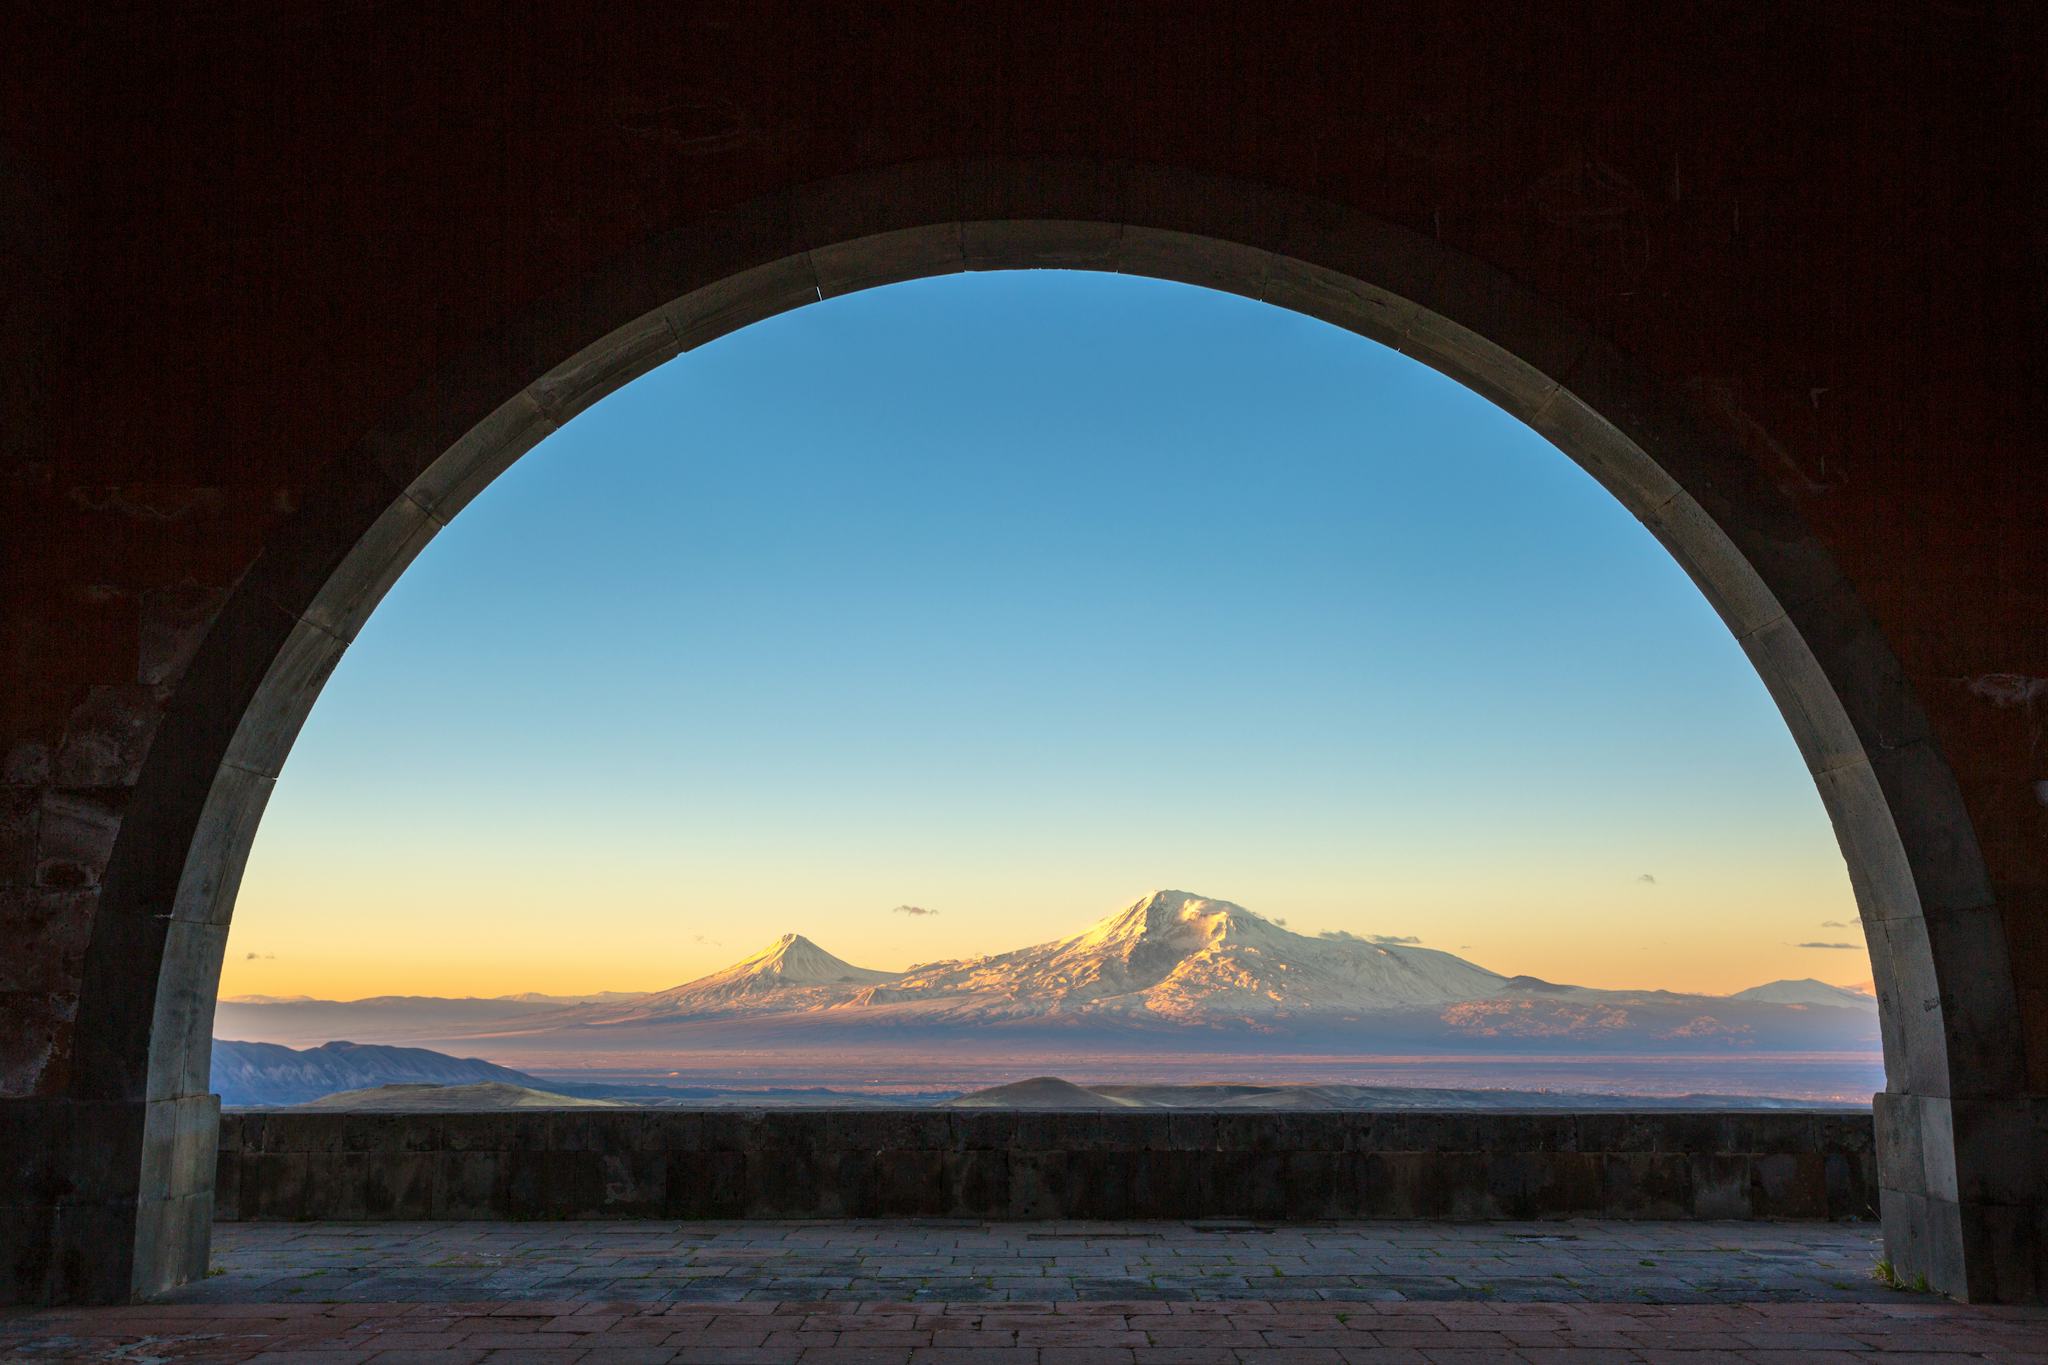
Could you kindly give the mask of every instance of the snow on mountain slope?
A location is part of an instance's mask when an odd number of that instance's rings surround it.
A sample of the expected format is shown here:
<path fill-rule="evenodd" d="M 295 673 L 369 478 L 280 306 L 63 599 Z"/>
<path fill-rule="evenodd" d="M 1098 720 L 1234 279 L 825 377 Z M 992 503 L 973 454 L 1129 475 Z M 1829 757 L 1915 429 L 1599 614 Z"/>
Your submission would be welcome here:
<path fill-rule="evenodd" d="M 897 974 L 852 966 L 800 935 L 789 932 L 758 953 L 720 971 L 673 988 L 613 1005 L 581 1011 L 589 1024 L 613 1024 L 764 1009 L 783 1011 L 814 1009 L 844 1002 L 859 990 L 897 979 Z"/>
<path fill-rule="evenodd" d="M 1325 938 L 1296 934 L 1238 905 L 1178 891 L 1154 892 L 1073 936 L 979 958 L 924 964 L 897 974 L 852 966 L 799 935 L 789 933 L 761 953 L 714 974 L 631 1001 L 569 1009 L 543 1019 L 521 1021 L 520 1031 L 568 1026 L 616 1028 L 738 1015 L 805 1014 L 828 1010 L 870 1023 L 979 1022 L 1036 1019 L 1177 1023 L 1246 1022 L 1306 1015 L 1351 1016 L 1388 1009 L 1436 1006 L 1498 992 L 1506 979 L 1446 952 L 1341 937 Z"/>
<path fill-rule="evenodd" d="M 1300 935 L 1239 905 L 1176 890 L 1151 893 L 1070 936 L 987 956 L 923 964 L 899 973 L 857 967 L 794 933 L 730 967 L 651 995 L 554 1007 L 502 1001 L 477 1014 L 484 1002 L 389 1001 L 409 1018 L 423 1005 L 463 1009 L 411 1037 L 430 1046 L 490 1047 L 503 1056 L 592 1049 L 710 1051 L 726 1047 L 798 1047 L 1019 1045 L 1026 1037 L 1144 1041 L 1143 1046 L 1234 1045 L 1232 1039 L 1286 1035 L 1318 1047 L 1401 1049 L 1511 1045 L 1529 1049 L 1784 1049 L 1822 1051 L 1863 1047 L 1875 1037 L 1874 1001 L 1816 981 L 1774 982 L 1727 998 L 1675 992 L 1596 989 L 1496 973 L 1447 952 L 1342 934 Z M 290 1015 L 339 1007 L 308 1004 L 221 1007 L 221 1013 Z"/>
<path fill-rule="evenodd" d="M 924 965 L 856 997 L 864 1008 L 906 1008 L 963 1020 L 1072 1015 L 1138 1017 L 1189 1023 L 1314 1013 L 1355 1014 L 1394 1007 L 1439 1004 L 1493 994 L 1504 978 L 1446 952 L 1297 934 L 1235 904 L 1176 891 L 1152 893 L 1074 936 L 988 957 Z"/>

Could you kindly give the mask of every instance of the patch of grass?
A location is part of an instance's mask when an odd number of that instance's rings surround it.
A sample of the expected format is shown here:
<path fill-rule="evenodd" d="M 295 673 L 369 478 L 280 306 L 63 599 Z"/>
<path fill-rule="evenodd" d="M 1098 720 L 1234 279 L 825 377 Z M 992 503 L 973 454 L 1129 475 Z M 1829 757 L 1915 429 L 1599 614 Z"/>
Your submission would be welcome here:
<path fill-rule="evenodd" d="M 1638 1263 L 1641 1267 L 1655 1268 L 1657 1264 L 1656 1260 L 1648 1259 L 1641 1259 Z"/>
<path fill-rule="evenodd" d="M 1900 1291 L 1924 1294 L 1934 1293 L 1924 1273 L 1916 1274 L 1910 1281 L 1902 1278 L 1888 1258 L 1880 1258 L 1871 1269 L 1871 1278 L 1888 1288 Z"/>

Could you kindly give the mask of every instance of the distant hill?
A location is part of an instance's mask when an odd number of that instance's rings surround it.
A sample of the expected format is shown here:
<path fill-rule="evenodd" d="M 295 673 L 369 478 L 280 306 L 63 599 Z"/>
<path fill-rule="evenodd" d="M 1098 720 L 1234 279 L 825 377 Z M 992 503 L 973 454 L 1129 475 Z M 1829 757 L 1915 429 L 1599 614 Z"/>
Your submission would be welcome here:
<path fill-rule="evenodd" d="M 327 1095 L 296 1107 L 306 1109 L 369 1112 L 461 1112 L 536 1109 L 633 1107 L 619 1101 L 572 1097 L 527 1086 L 495 1082 L 460 1084 L 391 1084 Z"/>
<path fill-rule="evenodd" d="M 351 1001 L 325 1001 L 303 994 L 280 996 L 261 994 L 245 994 L 221 997 L 219 1003 L 227 1005 L 392 1005 L 408 1003 L 423 1003 L 480 1008 L 487 1012 L 503 1012 L 501 1007 L 531 1005 L 553 1006 L 621 1001 L 639 998 L 644 992 L 601 991 L 578 994 L 552 994 L 531 991 L 488 997 L 452 997 L 401 995 L 366 997 Z"/>
<path fill-rule="evenodd" d="M 540 1089 L 547 1084 L 518 1071 L 473 1058 L 459 1058 L 420 1048 L 333 1042 L 303 1051 L 268 1043 L 213 1040 L 211 1086 L 226 1107 L 273 1107 L 298 1105 L 334 1094 L 402 1083 L 447 1086 L 485 1082 Z"/>
<path fill-rule="evenodd" d="M 1294 1111 L 1306 1110 L 1401 1111 L 1753 1110 L 1815 1107 L 1812 1102 L 1743 1095 L 1696 1094 L 1662 1098 L 1565 1092 L 1428 1088 L 1332 1084 L 1277 1086 L 1234 1084 L 1095 1084 L 1084 1087 L 1057 1077 L 1041 1077 L 961 1095 L 938 1106 L 943 1108 L 1048 1111 L 1143 1109 Z M 1858 1105 L 1843 1104 L 1820 1107 L 1862 1108 Z"/>
<path fill-rule="evenodd" d="M 1814 1005 L 1844 1008 L 1876 1009 L 1877 1001 L 1872 994 L 1850 988 L 1832 985 L 1810 978 L 1775 981 L 1734 993 L 1728 999 L 1760 1003 L 1787 1005 Z"/>
<path fill-rule="evenodd" d="M 988 1108 L 1030 1110 L 1105 1110 L 1145 1107 L 1138 1102 L 1113 1097 L 1102 1088 L 1086 1088 L 1060 1078 L 1047 1076 L 1029 1079 L 983 1090 L 942 1102 L 938 1107 L 972 1109 Z"/>
<path fill-rule="evenodd" d="M 252 1038 L 304 1047 L 343 1038 L 365 1043 L 409 1044 L 487 1033 L 553 1014 L 567 1006 L 584 1002 L 555 998 L 536 999 L 414 996 L 381 996 L 348 1001 L 266 997 L 223 998 L 216 1006 L 214 1025 L 215 1037 Z"/>

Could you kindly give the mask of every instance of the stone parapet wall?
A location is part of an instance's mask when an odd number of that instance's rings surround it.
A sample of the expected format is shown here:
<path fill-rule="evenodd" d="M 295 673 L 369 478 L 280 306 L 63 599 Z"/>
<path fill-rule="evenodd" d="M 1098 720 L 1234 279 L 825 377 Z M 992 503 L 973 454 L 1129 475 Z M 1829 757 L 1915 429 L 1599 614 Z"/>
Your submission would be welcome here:
<path fill-rule="evenodd" d="M 1244 1217 L 1281 1220 L 1335 1218 L 1873 1218 L 1878 1187 L 1872 1117 L 1830 1112 L 1514 1114 L 732 1110 L 609 1110 L 425 1115 L 249 1112 L 222 1116 L 215 1216 L 220 1220 L 949 1217 L 991 1219 Z"/>

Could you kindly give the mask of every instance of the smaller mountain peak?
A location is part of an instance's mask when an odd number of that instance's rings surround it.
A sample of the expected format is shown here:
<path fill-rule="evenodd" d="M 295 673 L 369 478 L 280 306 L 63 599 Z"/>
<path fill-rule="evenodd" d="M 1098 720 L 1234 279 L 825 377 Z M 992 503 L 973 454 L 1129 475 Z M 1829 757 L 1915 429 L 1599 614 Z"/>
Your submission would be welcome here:
<path fill-rule="evenodd" d="M 768 978 L 793 983 L 821 984 L 839 982 L 874 982 L 889 978 L 892 974 L 855 967 L 820 947 L 803 935 L 794 932 L 784 934 L 766 948 L 717 975 Z"/>
<path fill-rule="evenodd" d="M 800 933 L 789 932 L 783 934 L 758 953 L 742 962 L 767 967 L 820 957 L 831 959 L 831 955 Z"/>
<path fill-rule="evenodd" d="M 1810 978 L 1782 979 L 1732 993 L 1728 999 L 1765 1004 L 1808 1004 L 1858 1006 L 1875 1006 L 1875 998 L 1856 988 L 1837 986 Z"/>
<path fill-rule="evenodd" d="M 1569 993 L 1576 988 L 1566 985 L 1561 985 L 1530 975 L 1516 975 L 1504 982 L 1504 989 L 1541 993 Z"/>

